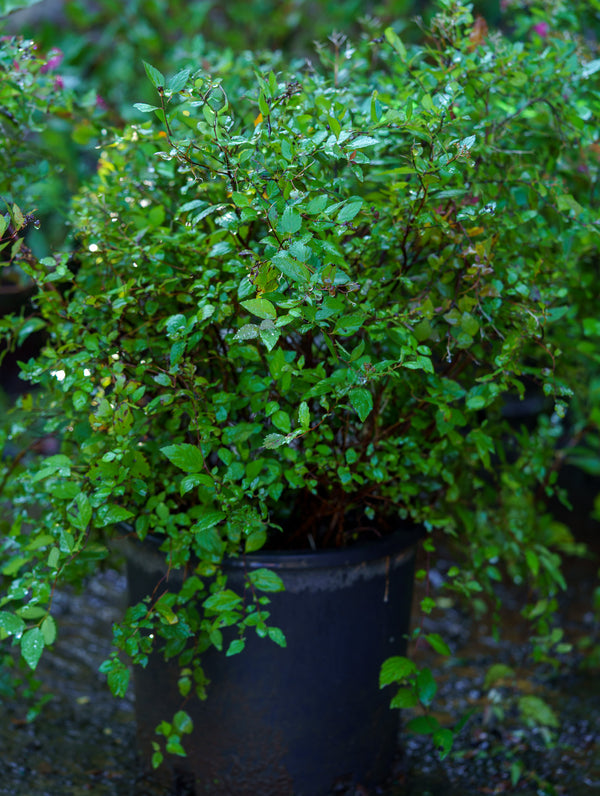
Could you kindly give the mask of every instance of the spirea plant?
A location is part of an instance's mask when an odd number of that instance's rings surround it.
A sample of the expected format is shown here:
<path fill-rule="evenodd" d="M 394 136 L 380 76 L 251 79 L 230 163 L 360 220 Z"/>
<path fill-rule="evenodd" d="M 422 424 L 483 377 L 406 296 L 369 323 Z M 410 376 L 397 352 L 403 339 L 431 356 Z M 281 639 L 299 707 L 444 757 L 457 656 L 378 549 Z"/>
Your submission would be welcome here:
<path fill-rule="evenodd" d="M 589 275 L 598 235 L 593 187 L 597 177 L 597 132 L 588 122 L 599 106 L 592 79 L 600 67 L 575 30 L 563 29 L 513 42 L 473 18 L 470 8 L 447 0 L 418 45 L 405 46 L 392 26 L 352 45 L 336 36 L 315 62 L 284 66 L 279 56 L 241 56 L 220 72 L 208 58 L 168 76 L 146 63 L 156 103 L 137 105 L 141 121 L 106 137 L 96 177 L 72 205 L 78 252 L 27 264 L 49 340 L 40 356 L 22 366 L 32 388 L 4 425 L 1 632 L 33 668 L 55 637 L 52 597 L 59 583 L 85 581 L 123 536 L 157 538 L 171 568 L 185 572 L 184 587 L 134 605 L 114 630 L 115 651 L 103 667 L 115 695 L 127 689 L 127 660 L 142 666 L 153 649 L 180 662 L 182 703 L 191 693 L 211 697 L 202 669 L 202 652 L 212 645 L 231 655 L 242 652 L 248 632 L 285 644 L 285 629 L 269 626 L 269 599 L 283 584 L 267 569 L 250 573 L 244 596 L 228 588 L 221 561 L 261 550 L 340 546 L 390 533 L 406 522 L 423 524 L 430 552 L 442 532 L 452 539 L 460 561 L 449 573 L 447 588 L 492 611 L 500 580 L 531 585 L 523 614 L 532 621 L 534 656 L 549 661 L 569 646 L 552 622 L 558 592 L 565 586 L 559 556 L 579 550 L 566 527 L 552 519 L 545 502 L 558 493 L 557 472 L 570 440 L 567 412 L 574 393 L 587 400 L 580 374 L 597 328 L 585 315 L 594 286 Z M 401 657 L 385 662 L 380 684 L 400 686 L 392 706 L 431 708 L 436 689 L 430 673 Z M 521 400 L 532 389 L 543 399 L 534 425 L 523 428 L 506 417 L 507 400 Z M 453 734 L 429 717 L 414 724 L 447 753 Z M 178 753 L 188 725 L 182 714 L 162 728 L 169 750 Z M 39 453 L 39 441 L 52 438 L 61 450 L 50 457 Z M 439 652 L 450 653 L 444 639 L 430 634 L 428 641 Z M 421 607 L 428 614 L 436 603 L 428 597 Z"/>

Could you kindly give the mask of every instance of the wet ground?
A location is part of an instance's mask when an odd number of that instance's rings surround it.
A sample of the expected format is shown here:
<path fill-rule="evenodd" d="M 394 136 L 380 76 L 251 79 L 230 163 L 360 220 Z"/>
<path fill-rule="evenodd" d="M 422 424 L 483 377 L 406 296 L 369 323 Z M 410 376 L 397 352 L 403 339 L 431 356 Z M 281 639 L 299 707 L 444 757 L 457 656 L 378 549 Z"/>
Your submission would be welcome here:
<path fill-rule="evenodd" d="M 576 652 L 559 676 L 529 660 L 526 633 L 517 620 L 520 594 L 506 594 L 503 613 L 510 629 L 501 644 L 492 640 L 488 626 L 451 604 L 441 618 L 431 621 L 428 630 L 442 633 L 455 651 L 450 662 L 418 648 L 413 654 L 432 668 L 440 684 L 435 713 L 442 722 L 477 707 L 479 711 L 468 720 L 450 757 L 440 764 L 426 738 L 405 736 L 393 774 L 384 788 L 368 791 L 360 786 L 338 790 L 339 796 L 466 796 L 470 794 L 497 794 L 565 796 L 600 795 L 600 671 L 587 668 L 585 655 Z M 25 723 L 20 707 L 6 699 L 0 707 L 0 796 L 168 796 L 143 773 L 136 755 L 133 695 L 119 701 L 113 698 L 97 668 L 110 651 L 110 623 L 119 616 L 126 599 L 126 584 L 123 574 L 109 570 L 96 578 L 85 596 L 60 594 L 61 635 L 53 654 L 43 656 L 39 675 L 55 694 L 34 723 Z M 590 604 L 598 562 L 573 561 L 566 564 L 570 585 L 560 610 L 571 641 L 599 632 Z M 486 669 L 499 661 L 515 668 L 520 692 L 544 698 L 560 716 L 559 727 L 545 736 L 543 731 L 525 728 L 515 720 L 515 691 L 508 682 L 491 691 L 483 685 Z"/>

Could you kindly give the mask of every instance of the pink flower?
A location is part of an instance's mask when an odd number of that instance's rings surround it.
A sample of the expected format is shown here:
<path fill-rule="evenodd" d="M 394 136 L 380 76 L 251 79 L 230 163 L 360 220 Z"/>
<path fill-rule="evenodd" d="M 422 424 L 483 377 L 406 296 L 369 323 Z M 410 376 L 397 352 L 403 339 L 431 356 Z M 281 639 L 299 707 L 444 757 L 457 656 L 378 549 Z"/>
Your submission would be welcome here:
<path fill-rule="evenodd" d="M 540 22 L 533 25 L 532 30 L 536 33 L 542 38 L 547 38 L 550 28 L 547 22 Z"/>
<path fill-rule="evenodd" d="M 97 93 L 96 96 L 96 107 L 101 110 L 106 110 L 108 107 L 106 102 L 101 95 Z"/>
<path fill-rule="evenodd" d="M 60 90 L 64 89 L 64 82 L 62 78 L 63 77 L 57 76 L 54 81 L 54 82 L 53 86 L 54 90 Z"/>
<path fill-rule="evenodd" d="M 41 66 L 40 73 L 45 74 L 50 71 L 59 66 L 63 59 L 63 54 L 60 50 L 56 50 L 46 63 Z"/>

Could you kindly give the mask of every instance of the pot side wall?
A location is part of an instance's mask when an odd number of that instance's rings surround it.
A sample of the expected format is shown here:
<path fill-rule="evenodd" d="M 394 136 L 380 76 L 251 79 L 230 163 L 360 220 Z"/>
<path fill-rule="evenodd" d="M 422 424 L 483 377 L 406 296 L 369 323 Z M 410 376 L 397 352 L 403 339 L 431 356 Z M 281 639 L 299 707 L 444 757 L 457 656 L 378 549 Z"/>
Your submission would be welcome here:
<path fill-rule="evenodd" d="M 406 537 L 400 535 L 393 545 L 380 544 L 381 556 L 365 545 L 366 559 L 351 561 L 339 550 L 339 564 L 325 565 L 317 552 L 304 555 L 269 554 L 234 561 L 228 576 L 233 589 L 243 589 L 244 567 L 268 566 L 282 577 L 287 591 L 271 595 L 269 624 L 280 627 L 287 637 L 286 649 L 248 632 L 245 651 L 229 658 L 213 649 L 204 654 L 203 666 L 211 682 L 205 703 L 192 698 L 184 707 L 194 721 L 194 732 L 183 739 L 188 758 L 168 757 L 158 773 L 178 792 L 224 796 L 322 796 L 341 779 L 369 785 L 385 780 L 397 749 L 398 712 L 389 709 L 391 694 L 378 688 L 379 667 L 386 657 L 405 654 L 411 607 L 414 566 L 414 545 L 406 548 Z M 155 727 L 183 707 L 177 687 L 178 667 L 154 655 L 145 669 L 136 666 L 134 674 L 139 743 L 145 760 L 150 760 Z M 166 571 L 160 555 L 150 557 L 145 550 L 142 565 L 128 557 L 129 596 L 134 603 L 151 592 Z"/>

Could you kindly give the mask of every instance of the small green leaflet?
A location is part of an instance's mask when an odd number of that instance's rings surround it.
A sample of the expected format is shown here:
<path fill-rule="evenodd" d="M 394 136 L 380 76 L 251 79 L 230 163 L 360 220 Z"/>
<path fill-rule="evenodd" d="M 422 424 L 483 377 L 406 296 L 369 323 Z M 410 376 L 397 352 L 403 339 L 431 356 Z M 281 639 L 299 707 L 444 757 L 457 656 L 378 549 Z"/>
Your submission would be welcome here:
<path fill-rule="evenodd" d="M 107 680 L 111 693 L 118 697 L 124 697 L 128 687 L 130 676 L 129 670 L 121 661 L 112 661 L 112 667 L 107 674 Z"/>
<path fill-rule="evenodd" d="M 310 413 L 309 408 L 307 402 L 303 401 L 300 405 L 298 411 L 298 421 L 303 431 L 308 431 L 310 426 Z"/>
<path fill-rule="evenodd" d="M 204 467 L 204 460 L 200 450 L 196 446 L 186 443 L 180 443 L 161 448 L 161 452 L 176 466 L 188 473 L 199 473 Z"/>
<path fill-rule="evenodd" d="M 560 722 L 551 707 L 541 698 L 531 695 L 521 696 L 518 703 L 521 714 L 525 720 L 533 725 L 557 728 L 560 726 Z"/>
<path fill-rule="evenodd" d="M 207 598 L 203 603 L 204 607 L 208 610 L 220 612 L 233 610 L 242 601 L 241 597 L 231 590 L 225 589 L 214 594 Z"/>
<path fill-rule="evenodd" d="M 145 61 L 143 61 L 144 68 L 149 79 L 154 86 L 156 88 L 165 86 L 165 79 L 162 73 L 157 69 Z"/>
<path fill-rule="evenodd" d="M 361 135 L 355 139 L 348 141 L 347 146 L 353 149 L 358 149 L 366 147 L 371 146 L 378 143 L 378 139 L 371 136 Z"/>
<path fill-rule="evenodd" d="M 177 711 L 173 718 L 173 725 L 179 734 L 190 734 L 193 730 L 193 721 L 187 712 L 183 711 Z"/>
<path fill-rule="evenodd" d="M 284 648 L 288 645 L 284 633 L 278 628 L 269 628 L 267 632 L 270 640 L 271 640 L 281 647 Z"/>
<path fill-rule="evenodd" d="M 56 624 L 54 618 L 49 614 L 43 621 L 40 628 L 41 630 L 45 645 L 48 646 L 52 644 L 55 640 L 57 635 L 57 631 Z"/>
<path fill-rule="evenodd" d="M 273 592 L 279 592 L 285 589 L 283 581 L 277 574 L 270 570 L 265 568 L 259 568 L 250 573 L 249 578 L 254 587 L 262 591 Z"/>
<path fill-rule="evenodd" d="M 245 341 L 247 340 L 254 339 L 258 336 L 259 332 L 259 327 L 255 324 L 249 323 L 241 327 L 237 332 L 234 337 L 235 340 Z"/>
<path fill-rule="evenodd" d="M 430 705 L 437 691 L 437 685 L 429 668 L 425 666 L 420 672 L 419 670 L 416 680 L 416 686 L 418 698 L 423 705 L 428 706 Z"/>
<path fill-rule="evenodd" d="M 263 446 L 268 449 L 273 449 L 279 447 L 283 445 L 287 442 L 287 437 L 284 435 L 275 433 L 271 433 L 266 436 L 263 443 Z"/>
<path fill-rule="evenodd" d="M 279 222 L 278 227 L 278 232 L 281 234 L 292 234 L 297 232 L 300 230 L 302 223 L 302 219 L 299 213 L 293 207 L 286 206 Z"/>
<path fill-rule="evenodd" d="M 408 687 L 401 687 L 391 701 L 390 706 L 391 708 L 404 709 L 415 707 L 418 703 L 417 697 L 412 688 Z"/>
<path fill-rule="evenodd" d="M 216 510 L 212 511 L 207 511 L 195 524 L 192 528 L 193 532 L 197 533 L 205 531 L 215 526 L 223 520 L 227 516 L 224 512 Z"/>
<path fill-rule="evenodd" d="M 16 615 L 6 611 L 0 611 L 0 629 L 9 635 L 13 635 L 17 637 L 20 637 L 26 626 L 22 618 Z"/>
<path fill-rule="evenodd" d="M 234 639 L 230 644 L 228 650 L 227 648 L 226 656 L 230 656 L 238 654 L 244 650 L 245 644 L 245 639 Z"/>
<path fill-rule="evenodd" d="M 17 10 L 28 8 L 40 2 L 40 0 L 0 0 L 0 18 L 7 16 L 10 13 Z"/>
<path fill-rule="evenodd" d="M 280 336 L 280 330 L 275 326 L 271 320 L 266 319 L 261 322 L 260 327 L 259 334 L 262 341 L 270 352 L 276 344 Z"/>
<path fill-rule="evenodd" d="M 359 388 L 353 388 L 349 393 L 349 401 L 357 413 L 361 421 L 365 420 L 373 409 L 373 401 L 371 393 L 365 388 Z"/>
<path fill-rule="evenodd" d="M 274 320 L 277 316 L 276 308 L 269 299 L 259 298 L 245 300 L 241 302 L 242 306 L 250 312 L 260 318 Z"/>
<path fill-rule="evenodd" d="M 22 637 L 21 646 L 21 653 L 28 666 L 34 671 L 41 657 L 44 647 L 44 637 L 42 631 L 38 626 L 25 632 Z"/>
<path fill-rule="evenodd" d="M 355 197 L 341 207 L 337 215 L 337 223 L 346 223 L 352 220 L 360 211 L 363 203 L 362 199 L 358 197 Z"/>
<path fill-rule="evenodd" d="M 181 91 L 185 87 L 190 75 L 190 69 L 183 69 L 170 78 L 167 85 L 168 90 L 174 93 Z"/>
<path fill-rule="evenodd" d="M 417 667 L 412 661 L 405 657 L 399 656 L 394 656 L 384 661 L 381 668 L 379 682 L 381 688 L 392 683 L 405 681 L 417 672 Z"/>
<path fill-rule="evenodd" d="M 392 27 L 387 27 L 384 32 L 385 37 L 388 42 L 400 56 L 401 60 L 405 62 L 407 58 L 407 54 L 406 49 L 404 45 L 399 37 Z"/>
<path fill-rule="evenodd" d="M 143 113 L 148 113 L 158 110 L 160 109 L 156 106 L 145 103 L 135 103 L 133 107 Z"/>
<path fill-rule="evenodd" d="M 132 512 L 118 505 L 103 505 L 98 510 L 98 526 L 101 527 L 126 521 L 134 516 Z"/>
<path fill-rule="evenodd" d="M 285 251 L 281 251 L 272 257 L 272 264 L 285 276 L 294 282 L 301 283 L 307 282 L 310 278 L 310 271 L 305 265 L 293 257 Z"/>

